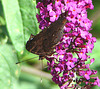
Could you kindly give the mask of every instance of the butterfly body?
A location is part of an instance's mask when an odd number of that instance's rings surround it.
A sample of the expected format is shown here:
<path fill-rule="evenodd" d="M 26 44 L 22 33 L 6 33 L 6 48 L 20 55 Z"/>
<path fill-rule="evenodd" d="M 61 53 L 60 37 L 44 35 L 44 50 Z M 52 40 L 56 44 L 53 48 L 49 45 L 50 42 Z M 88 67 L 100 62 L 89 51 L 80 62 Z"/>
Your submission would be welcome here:
<path fill-rule="evenodd" d="M 31 33 L 31 38 L 27 41 L 26 48 L 29 52 L 36 54 L 42 57 L 45 57 L 52 54 L 54 51 L 54 49 L 56 45 L 60 40 L 63 34 L 64 24 L 65 26 L 67 19 L 66 21 L 65 17 L 60 17 L 58 20 L 53 23 L 51 23 L 51 25 L 47 28 L 42 31 L 38 34 L 36 36 L 32 37 L 33 36 Z"/>

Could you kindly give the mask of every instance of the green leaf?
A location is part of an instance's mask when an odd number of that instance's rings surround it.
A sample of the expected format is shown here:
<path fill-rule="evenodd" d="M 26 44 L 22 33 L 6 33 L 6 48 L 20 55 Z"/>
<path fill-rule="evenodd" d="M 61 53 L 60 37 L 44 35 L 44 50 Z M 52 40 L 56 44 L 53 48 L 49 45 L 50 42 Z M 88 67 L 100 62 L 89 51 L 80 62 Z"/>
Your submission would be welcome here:
<path fill-rule="evenodd" d="M 36 13 L 38 13 L 37 9 L 36 8 L 36 2 L 32 0 L 18 0 L 19 2 L 19 4 L 21 12 L 23 23 L 23 27 L 24 31 L 23 29 L 24 33 L 25 37 L 24 36 L 25 44 L 29 38 L 31 33 L 35 35 L 38 33 L 38 25 L 36 17 Z"/>
<path fill-rule="evenodd" d="M 3 89 L 1 88 L 6 89 L 11 89 L 9 88 L 14 89 L 13 86 L 13 85 L 16 81 L 16 79 L 19 75 L 19 67 L 16 63 L 17 59 L 17 55 L 16 54 L 12 48 L 12 46 L 8 45 L 0 45 L 0 89 Z"/>
<path fill-rule="evenodd" d="M 37 19 L 36 18 L 36 13 L 38 13 L 37 9 L 36 8 L 36 1 L 30 0 L 18 0 L 19 2 L 20 10 L 22 18 L 23 23 L 23 27 L 24 41 L 26 46 L 26 43 L 28 40 L 31 34 L 35 35 L 39 32 Z M 23 58 L 23 56 L 26 56 L 26 53 L 28 56 L 29 52 L 28 53 L 26 49 L 24 49 L 23 54 L 23 55 L 20 55 L 20 58 Z M 33 57 L 32 55 L 31 59 Z"/>
<path fill-rule="evenodd" d="M 31 0 L 9 0 L 11 1 L 6 0 L 2 0 L 2 4 L 4 9 L 5 19 L 6 19 L 7 29 L 12 42 L 15 48 L 18 53 L 18 55 L 22 55 L 25 50 L 23 49 L 25 49 L 25 45 L 27 41 L 28 40 L 31 33 L 35 35 L 38 33 L 38 26 L 36 16 L 37 11 L 36 8 L 36 4 L 35 0 L 34 2 Z"/>
<path fill-rule="evenodd" d="M 17 51 L 20 52 L 23 50 L 24 46 L 24 41 L 23 28 L 21 15 L 19 6 L 18 1 L 19 0 L 2 0 L 2 3 L 4 11 L 6 21 L 7 27 L 8 32 L 14 46 Z"/>

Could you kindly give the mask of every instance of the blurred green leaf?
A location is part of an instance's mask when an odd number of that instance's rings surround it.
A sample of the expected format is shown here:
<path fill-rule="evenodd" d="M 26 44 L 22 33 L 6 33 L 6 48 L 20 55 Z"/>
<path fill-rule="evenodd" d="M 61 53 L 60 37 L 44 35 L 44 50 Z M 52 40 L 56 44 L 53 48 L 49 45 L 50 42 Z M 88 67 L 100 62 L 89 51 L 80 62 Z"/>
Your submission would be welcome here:
<path fill-rule="evenodd" d="M 0 26 L 5 25 L 5 22 L 3 12 L 3 8 L 1 2 L 1 0 L 0 1 Z"/>
<path fill-rule="evenodd" d="M 100 59 L 100 40 L 98 38 L 96 43 L 94 43 L 94 48 L 91 54 L 91 58 L 92 57 L 96 59 Z"/>
<path fill-rule="evenodd" d="M 0 25 L 5 25 L 5 21 L 3 17 L 0 16 Z"/>
<path fill-rule="evenodd" d="M 90 66 L 90 68 L 98 71 L 98 74 L 95 76 L 98 76 L 100 79 L 100 40 L 97 40 L 97 41 L 94 46 L 93 52 L 91 54 L 91 58 L 95 58 L 95 59 L 94 63 Z"/>
<path fill-rule="evenodd" d="M 95 86 L 91 89 L 100 89 L 100 87 L 96 86 Z"/>
<path fill-rule="evenodd" d="M 94 42 L 94 48 L 92 52 L 93 53 L 87 53 L 89 54 L 91 58 L 95 58 L 95 61 L 91 66 L 93 65 L 94 67 L 94 63 L 98 62 L 96 63 L 100 64 L 100 61 L 99 62 L 98 59 L 100 60 L 100 41 L 99 38 L 95 44 Z M 87 63 L 90 63 L 89 59 Z"/>
<path fill-rule="evenodd" d="M 0 34 L 0 41 L 1 39 L 0 44 L 5 44 L 7 42 L 8 38 L 8 37 L 3 34 Z"/>
<path fill-rule="evenodd" d="M 23 72 L 22 71 L 20 78 L 19 77 L 20 83 L 20 87 L 17 89 L 59 89 L 59 87 L 53 83 L 49 81 L 47 79 L 43 79 L 42 77 L 42 82 L 41 84 L 41 79 L 42 75 L 41 77 L 36 76 Z M 18 84 L 17 86 L 19 86 Z"/>
<path fill-rule="evenodd" d="M 14 83 L 16 82 L 16 78 L 18 78 L 19 74 L 19 67 L 20 66 L 16 65 L 17 58 L 16 54 L 13 49 L 12 46 L 8 45 L 0 45 L 0 89 L 11 89 L 9 88 L 13 89 Z"/>

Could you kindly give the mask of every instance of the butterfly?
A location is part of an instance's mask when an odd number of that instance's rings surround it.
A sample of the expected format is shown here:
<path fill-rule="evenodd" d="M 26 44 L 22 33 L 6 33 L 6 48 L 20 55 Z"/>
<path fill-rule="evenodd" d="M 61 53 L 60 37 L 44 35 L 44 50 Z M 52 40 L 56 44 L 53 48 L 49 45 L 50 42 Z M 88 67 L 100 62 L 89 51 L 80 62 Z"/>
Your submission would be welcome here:
<path fill-rule="evenodd" d="M 63 35 L 64 27 L 67 21 L 65 17 L 64 16 L 60 16 L 56 21 L 50 24 L 51 25 L 40 32 L 40 33 L 35 36 L 31 34 L 30 38 L 29 39 L 26 44 L 26 48 L 29 52 L 39 55 L 39 59 L 41 59 L 41 60 L 48 56 L 53 54 L 54 53 L 54 49 L 57 44 L 60 40 Z"/>

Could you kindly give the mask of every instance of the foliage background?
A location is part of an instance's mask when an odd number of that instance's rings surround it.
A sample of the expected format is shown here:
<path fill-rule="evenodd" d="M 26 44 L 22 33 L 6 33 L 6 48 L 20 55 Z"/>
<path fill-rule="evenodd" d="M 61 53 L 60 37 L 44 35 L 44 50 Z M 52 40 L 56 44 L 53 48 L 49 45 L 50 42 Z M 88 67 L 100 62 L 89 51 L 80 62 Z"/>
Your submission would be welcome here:
<path fill-rule="evenodd" d="M 44 68 L 41 72 L 41 64 L 42 64 L 38 59 L 38 55 L 32 54 L 28 52 L 25 48 L 25 45 L 30 36 L 31 33 L 35 35 L 38 33 L 39 33 L 40 29 L 39 30 L 38 25 L 36 17 L 36 13 L 38 13 L 38 11 L 35 7 L 36 5 L 36 1 L 28 0 L 0 0 L 0 89 L 59 89 L 59 87 L 52 82 L 51 78 L 52 78 L 50 74 L 46 67 L 46 60 L 44 60 L 43 65 L 44 63 Z M 94 10 L 88 10 L 88 18 L 89 18 L 94 21 L 92 26 L 93 30 L 89 32 L 91 32 L 97 39 L 97 41 L 95 44 L 95 46 L 92 54 L 90 54 L 91 56 L 95 58 L 95 60 L 94 64 L 91 65 L 91 68 L 97 70 L 98 72 L 97 77 L 98 75 L 100 79 L 100 0 L 93 0 L 94 8 L 95 6 Z M 16 62 L 28 59 L 31 59 L 29 58 L 34 58 L 34 60 L 31 60 L 27 62 L 16 65 Z M 100 89 L 97 86 L 93 88 L 96 89 Z M 41 77 L 42 79 L 42 84 L 41 81 Z"/>

